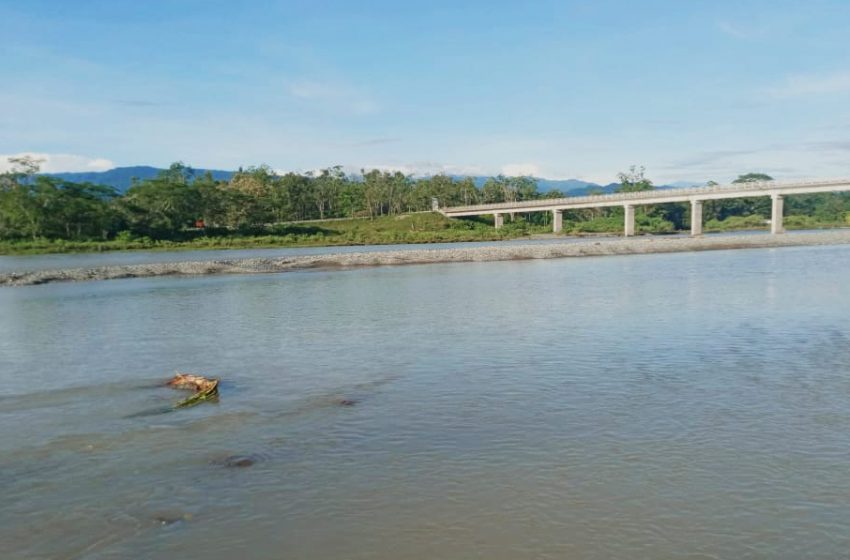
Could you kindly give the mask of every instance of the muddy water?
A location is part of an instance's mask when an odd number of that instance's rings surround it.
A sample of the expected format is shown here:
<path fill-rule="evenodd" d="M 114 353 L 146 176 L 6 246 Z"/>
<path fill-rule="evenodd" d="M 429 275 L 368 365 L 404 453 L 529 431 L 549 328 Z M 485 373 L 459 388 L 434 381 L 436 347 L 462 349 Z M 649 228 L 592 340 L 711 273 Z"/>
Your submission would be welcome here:
<path fill-rule="evenodd" d="M 524 262 L 471 263 L 254 276 L 125 280 L 0 289 L 0 558 L 376 558 L 789 558 L 841 558 L 850 546 L 850 248 L 819 247 Z M 222 377 L 220 402 L 164 413 L 182 395 L 159 385 L 177 369 Z"/>

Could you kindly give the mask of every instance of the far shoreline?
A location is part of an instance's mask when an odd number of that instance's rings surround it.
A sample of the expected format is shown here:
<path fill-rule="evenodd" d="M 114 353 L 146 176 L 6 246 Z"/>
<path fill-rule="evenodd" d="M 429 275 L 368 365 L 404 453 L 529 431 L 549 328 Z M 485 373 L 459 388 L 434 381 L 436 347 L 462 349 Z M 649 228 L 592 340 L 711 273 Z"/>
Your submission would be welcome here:
<path fill-rule="evenodd" d="M 545 259 L 704 251 L 850 244 L 850 230 L 828 230 L 828 231 L 788 233 L 779 235 L 761 234 L 696 237 L 645 237 L 600 239 L 589 243 L 516 244 L 459 248 L 419 249 L 340 253 L 270 258 L 225 259 L 202 261 L 184 261 L 146 264 L 112 265 L 88 268 L 54 269 L 0 273 L 0 286 L 28 286 L 60 282 L 176 276 L 277 273 L 313 269 L 345 269 L 398 265 Z"/>

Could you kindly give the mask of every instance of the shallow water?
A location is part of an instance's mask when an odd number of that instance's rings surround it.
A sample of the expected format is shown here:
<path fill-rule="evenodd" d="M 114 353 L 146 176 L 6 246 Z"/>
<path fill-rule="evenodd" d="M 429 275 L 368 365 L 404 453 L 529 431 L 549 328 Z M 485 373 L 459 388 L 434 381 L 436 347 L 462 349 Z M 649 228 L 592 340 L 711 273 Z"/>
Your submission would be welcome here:
<path fill-rule="evenodd" d="M 850 294 L 850 250 L 845 246 L 512 262 L 469 263 L 245 276 L 140 279 L 3 289 L 0 297 L 0 558 L 378 558 L 647 558 L 841 558 L 850 546 Z M 154 415 L 183 395 L 157 385 L 176 370 L 203 372 L 223 378 L 220 402 Z M 236 455 L 256 461 L 246 468 L 227 468 L 227 458 Z"/>

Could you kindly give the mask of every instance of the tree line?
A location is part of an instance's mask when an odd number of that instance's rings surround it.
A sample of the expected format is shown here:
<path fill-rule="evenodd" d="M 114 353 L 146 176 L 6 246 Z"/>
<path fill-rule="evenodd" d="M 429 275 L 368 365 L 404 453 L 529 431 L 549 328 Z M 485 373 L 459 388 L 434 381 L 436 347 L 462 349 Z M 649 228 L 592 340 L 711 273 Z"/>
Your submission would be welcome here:
<path fill-rule="evenodd" d="M 215 180 L 210 173 L 199 173 L 181 162 L 175 163 L 152 179 L 136 181 L 123 195 L 111 187 L 89 183 L 76 183 L 39 173 L 39 162 L 30 158 L 11 158 L 12 170 L 0 175 L 0 239 L 106 240 L 121 237 L 145 236 L 154 239 L 183 239 L 203 231 L 205 235 L 266 232 L 274 224 L 335 218 L 368 218 L 431 210 L 434 197 L 444 206 L 564 197 L 558 190 L 541 193 L 532 177 L 491 177 L 479 188 L 470 177 L 461 178 L 443 175 L 417 178 L 395 171 L 365 170 L 358 177 L 345 174 L 341 167 L 330 167 L 315 173 L 276 173 L 265 165 L 238 170 L 229 181 Z M 789 213 L 797 211 L 825 221 L 842 221 L 850 208 L 848 195 L 807 195 L 788 199 Z M 638 219 L 649 230 L 668 231 L 687 229 L 689 208 L 686 204 L 666 204 L 640 208 Z M 739 216 L 770 216 L 770 201 L 765 197 L 706 202 L 704 212 L 707 221 Z M 622 209 L 606 208 L 565 212 L 566 223 L 598 223 L 601 231 L 621 218 Z M 620 175 L 620 192 L 655 189 L 642 168 L 633 167 Z M 520 218 L 540 225 L 550 220 L 546 213 L 530 213 Z M 741 175 L 738 181 L 765 180 L 770 178 L 764 174 Z"/>
<path fill-rule="evenodd" d="M 800 228 L 850 224 L 850 193 L 827 193 L 789 196 L 785 200 L 786 226 Z M 730 229 L 763 228 L 771 215 L 771 199 L 765 196 L 717 200 L 708 200 L 703 203 L 703 216 L 707 229 Z M 667 233 L 686 230 L 690 228 L 690 203 L 666 203 L 654 205 L 638 206 L 636 210 L 636 224 L 645 231 Z M 623 208 L 596 208 L 564 212 L 564 226 L 567 231 L 570 225 L 583 231 L 617 231 L 622 228 Z M 652 181 L 646 177 L 644 167 L 632 166 L 629 170 L 618 174 L 620 192 L 630 192 L 652 190 L 656 188 Z M 765 173 L 746 173 L 738 176 L 733 182 L 735 184 L 775 180 Z M 707 181 L 708 186 L 719 185 L 713 181 Z"/>
<path fill-rule="evenodd" d="M 182 163 L 175 163 L 152 179 L 137 181 L 123 194 L 108 186 L 72 182 L 39 173 L 38 162 L 27 158 L 12 158 L 13 170 L 0 175 L 0 239 L 109 239 L 120 234 L 146 236 L 156 239 L 173 239 L 200 226 L 211 232 L 258 231 L 270 224 L 336 218 L 374 217 L 431 210 L 434 197 L 444 206 L 525 200 L 547 196 L 563 196 L 560 192 L 538 193 L 535 180 L 527 177 L 492 177 L 479 189 L 472 179 L 440 175 L 424 178 L 414 178 L 399 172 L 375 170 L 364 171 L 360 176 L 347 176 L 339 166 L 305 174 L 293 173 L 279 174 L 264 166 L 239 169 L 229 181 L 215 180 L 209 172 L 201 173 Z"/>

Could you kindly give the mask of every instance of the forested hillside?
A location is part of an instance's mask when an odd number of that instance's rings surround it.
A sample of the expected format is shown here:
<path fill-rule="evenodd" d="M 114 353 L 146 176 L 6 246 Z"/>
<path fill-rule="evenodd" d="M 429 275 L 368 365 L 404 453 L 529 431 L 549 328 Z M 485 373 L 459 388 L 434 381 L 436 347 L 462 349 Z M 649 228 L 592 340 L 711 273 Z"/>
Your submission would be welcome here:
<path fill-rule="evenodd" d="M 340 219 L 373 219 L 431 210 L 433 198 L 443 206 L 523 200 L 564 196 L 559 190 L 541 192 L 533 178 L 495 176 L 478 186 L 474 179 L 441 175 L 417 179 L 402 173 L 374 170 L 348 177 L 338 166 L 307 174 L 278 174 L 264 166 L 240 170 L 227 179 L 216 178 L 212 172 L 198 172 L 179 162 L 152 178 L 134 181 L 124 194 L 108 186 L 38 174 L 37 162 L 23 158 L 14 161 L 13 171 L 0 175 L 0 239 L 8 243 L 66 241 L 93 242 L 153 240 L 190 241 L 200 238 L 290 234 L 292 222 Z M 825 194 L 787 197 L 787 227 L 818 227 L 844 224 L 850 208 L 850 194 Z M 706 230 L 763 227 L 770 214 L 770 200 L 766 197 L 705 202 Z M 666 204 L 639 208 L 637 220 L 641 232 L 669 233 L 689 227 L 689 207 L 685 204 Z M 564 213 L 564 232 L 619 232 L 622 226 L 622 208 L 573 210 Z M 441 229 L 457 224 L 468 231 L 487 222 L 487 217 L 460 221 L 408 222 L 409 228 L 419 229 L 414 241 L 446 239 L 421 231 L 430 227 Z M 515 235 L 544 230 L 550 218 L 545 212 L 516 216 Z M 629 191 L 655 189 L 639 167 L 622 174 L 616 190 Z M 738 181 L 765 180 L 767 175 L 749 174 L 740 176 Z M 374 242 L 360 227 L 356 243 Z M 320 228 L 324 239 L 328 237 L 328 228 Z"/>

